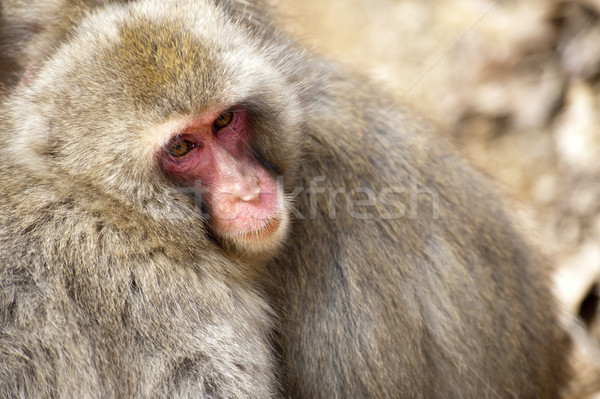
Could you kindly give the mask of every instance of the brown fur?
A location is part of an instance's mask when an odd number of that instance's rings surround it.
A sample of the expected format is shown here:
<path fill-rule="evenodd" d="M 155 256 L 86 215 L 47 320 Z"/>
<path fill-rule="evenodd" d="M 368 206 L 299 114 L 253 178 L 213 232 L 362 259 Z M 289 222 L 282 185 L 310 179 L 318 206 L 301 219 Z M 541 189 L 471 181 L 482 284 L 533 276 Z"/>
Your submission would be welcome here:
<path fill-rule="evenodd" d="M 0 334 L 0 393 L 10 395 L 35 393 L 48 396 L 168 396 L 265 397 L 273 394 L 274 363 L 266 343 L 269 325 L 267 306 L 253 286 L 255 274 L 260 274 L 278 314 L 277 337 L 285 396 L 296 398 L 557 398 L 566 377 L 566 340 L 558 322 L 546 270 L 509 221 L 487 180 L 462 162 L 424 122 L 396 106 L 370 83 L 304 51 L 272 28 L 261 6 L 243 1 L 156 3 L 145 0 L 106 8 L 91 16 L 79 5 L 58 28 L 34 34 L 19 47 L 36 72 L 30 82 L 19 87 L 4 104 L 0 167 L 0 256 L 2 279 L 0 310 L 5 327 Z M 157 171 L 152 157 L 141 143 L 152 127 L 175 117 L 194 114 L 215 105 L 229 106 L 242 102 L 251 115 L 252 146 L 283 178 L 287 194 L 294 196 L 295 218 L 285 246 L 263 271 L 252 258 L 222 252 L 206 237 L 203 220 L 191 201 Z M 29 17 L 27 2 L 19 1 L 9 25 L 18 26 Z M 68 2 L 53 1 L 42 15 L 59 16 Z M 38 43 L 56 42 L 48 55 Z M 153 3 L 153 12 L 142 11 L 143 3 Z M 387 194 L 372 202 L 367 189 L 378 195 Z"/>

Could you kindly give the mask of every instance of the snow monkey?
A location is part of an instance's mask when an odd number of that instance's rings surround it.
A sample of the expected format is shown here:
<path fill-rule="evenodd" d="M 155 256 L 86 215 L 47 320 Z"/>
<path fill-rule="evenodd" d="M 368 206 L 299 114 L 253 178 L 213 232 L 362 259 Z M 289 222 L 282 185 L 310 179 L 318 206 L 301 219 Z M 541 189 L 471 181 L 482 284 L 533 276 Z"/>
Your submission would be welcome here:
<path fill-rule="evenodd" d="M 19 33 L 8 54 L 21 67 L 19 80 L 2 98 L 0 121 L 0 397 L 95 398 L 557 398 L 567 375 L 565 356 L 569 345 L 558 323 L 548 272 L 512 223 L 489 182 L 459 158 L 427 124 L 367 80 L 303 48 L 275 27 L 268 9 L 259 2 L 241 0 L 29 1 L 8 0 L 2 3 L 3 29 Z"/>

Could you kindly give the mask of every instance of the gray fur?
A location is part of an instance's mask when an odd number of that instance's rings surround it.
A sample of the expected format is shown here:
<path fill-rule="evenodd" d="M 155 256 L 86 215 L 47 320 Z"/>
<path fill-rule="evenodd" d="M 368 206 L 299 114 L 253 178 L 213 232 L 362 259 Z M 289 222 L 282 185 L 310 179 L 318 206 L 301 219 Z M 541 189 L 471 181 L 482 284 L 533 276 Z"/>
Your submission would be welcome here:
<path fill-rule="evenodd" d="M 305 51 L 274 29 L 260 3 L 243 1 L 189 1 L 83 2 L 65 0 L 45 3 L 42 8 L 23 1 L 10 1 L 4 12 L 9 26 L 45 26 L 15 49 L 33 73 L 9 96 L 2 108 L 0 155 L 1 356 L 0 395 L 30 397 L 196 397 L 267 397 L 275 394 L 278 377 L 286 396 L 296 398 L 557 398 L 569 372 L 564 358 L 569 346 L 558 321 L 545 266 L 513 226 L 487 180 L 464 163 L 425 122 L 398 106 L 369 82 Z M 288 195 L 296 194 L 290 235 L 265 270 L 252 256 L 220 250 L 205 234 L 205 222 L 193 202 L 158 171 L 142 139 L 157 124 L 215 106 L 243 103 L 252 115 L 253 148 L 282 176 Z M 351 204 L 351 194 L 330 197 L 329 192 L 358 188 L 379 194 L 388 188 L 393 196 L 370 205 L 359 195 Z M 258 281 L 264 285 L 277 314 L 275 343 L 281 354 L 275 361 L 268 344 L 271 325 L 268 305 L 259 293 Z M 324 193 L 307 191 L 319 176 Z M 382 216 L 404 209 L 404 215 Z"/>

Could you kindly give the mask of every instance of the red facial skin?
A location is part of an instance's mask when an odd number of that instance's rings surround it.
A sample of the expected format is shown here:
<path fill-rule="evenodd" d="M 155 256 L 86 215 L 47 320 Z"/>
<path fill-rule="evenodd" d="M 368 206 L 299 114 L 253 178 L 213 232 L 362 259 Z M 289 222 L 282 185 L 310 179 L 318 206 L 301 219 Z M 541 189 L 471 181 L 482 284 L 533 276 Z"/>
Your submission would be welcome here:
<path fill-rule="evenodd" d="M 210 216 L 210 224 L 217 234 L 226 238 L 260 239 L 270 235 L 276 231 L 281 221 L 281 211 L 275 178 L 256 160 L 248 143 L 249 135 L 246 110 L 233 110 L 235 116 L 227 126 L 219 128 L 214 124 L 220 114 L 212 112 L 204 113 L 192 119 L 186 127 L 171 139 L 161 154 L 163 167 L 168 174 L 182 181 L 202 197 Z M 181 156 L 174 156 L 171 151 L 176 143 L 183 141 L 189 151 Z"/>

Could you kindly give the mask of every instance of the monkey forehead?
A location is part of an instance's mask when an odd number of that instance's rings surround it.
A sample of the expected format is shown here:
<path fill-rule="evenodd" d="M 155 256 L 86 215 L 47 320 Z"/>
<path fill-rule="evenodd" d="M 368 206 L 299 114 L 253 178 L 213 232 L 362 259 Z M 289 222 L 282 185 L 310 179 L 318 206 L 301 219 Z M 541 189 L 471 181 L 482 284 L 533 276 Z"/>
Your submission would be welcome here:
<path fill-rule="evenodd" d="M 83 75 L 82 68 L 88 67 L 88 78 L 99 85 L 87 84 L 97 90 L 118 88 L 140 109 L 160 108 L 160 112 L 168 114 L 197 112 L 206 107 L 221 104 L 225 107 L 242 99 L 259 89 L 263 91 L 276 80 L 277 72 L 266 58 L 261 56 L 260 45 L 243 25 L 234 20 L 222 9 L 207 1 L 164 1 L 146 0 L 119 5 L 111 5 L 90 15 L 81 23 L 72 40 L 72 46 L 77 48 L 78 58 L 86 58 L 87 62 L 77 62 L 76 74 Z M 110 82 L 112 86 L 102 86 Z"/>

